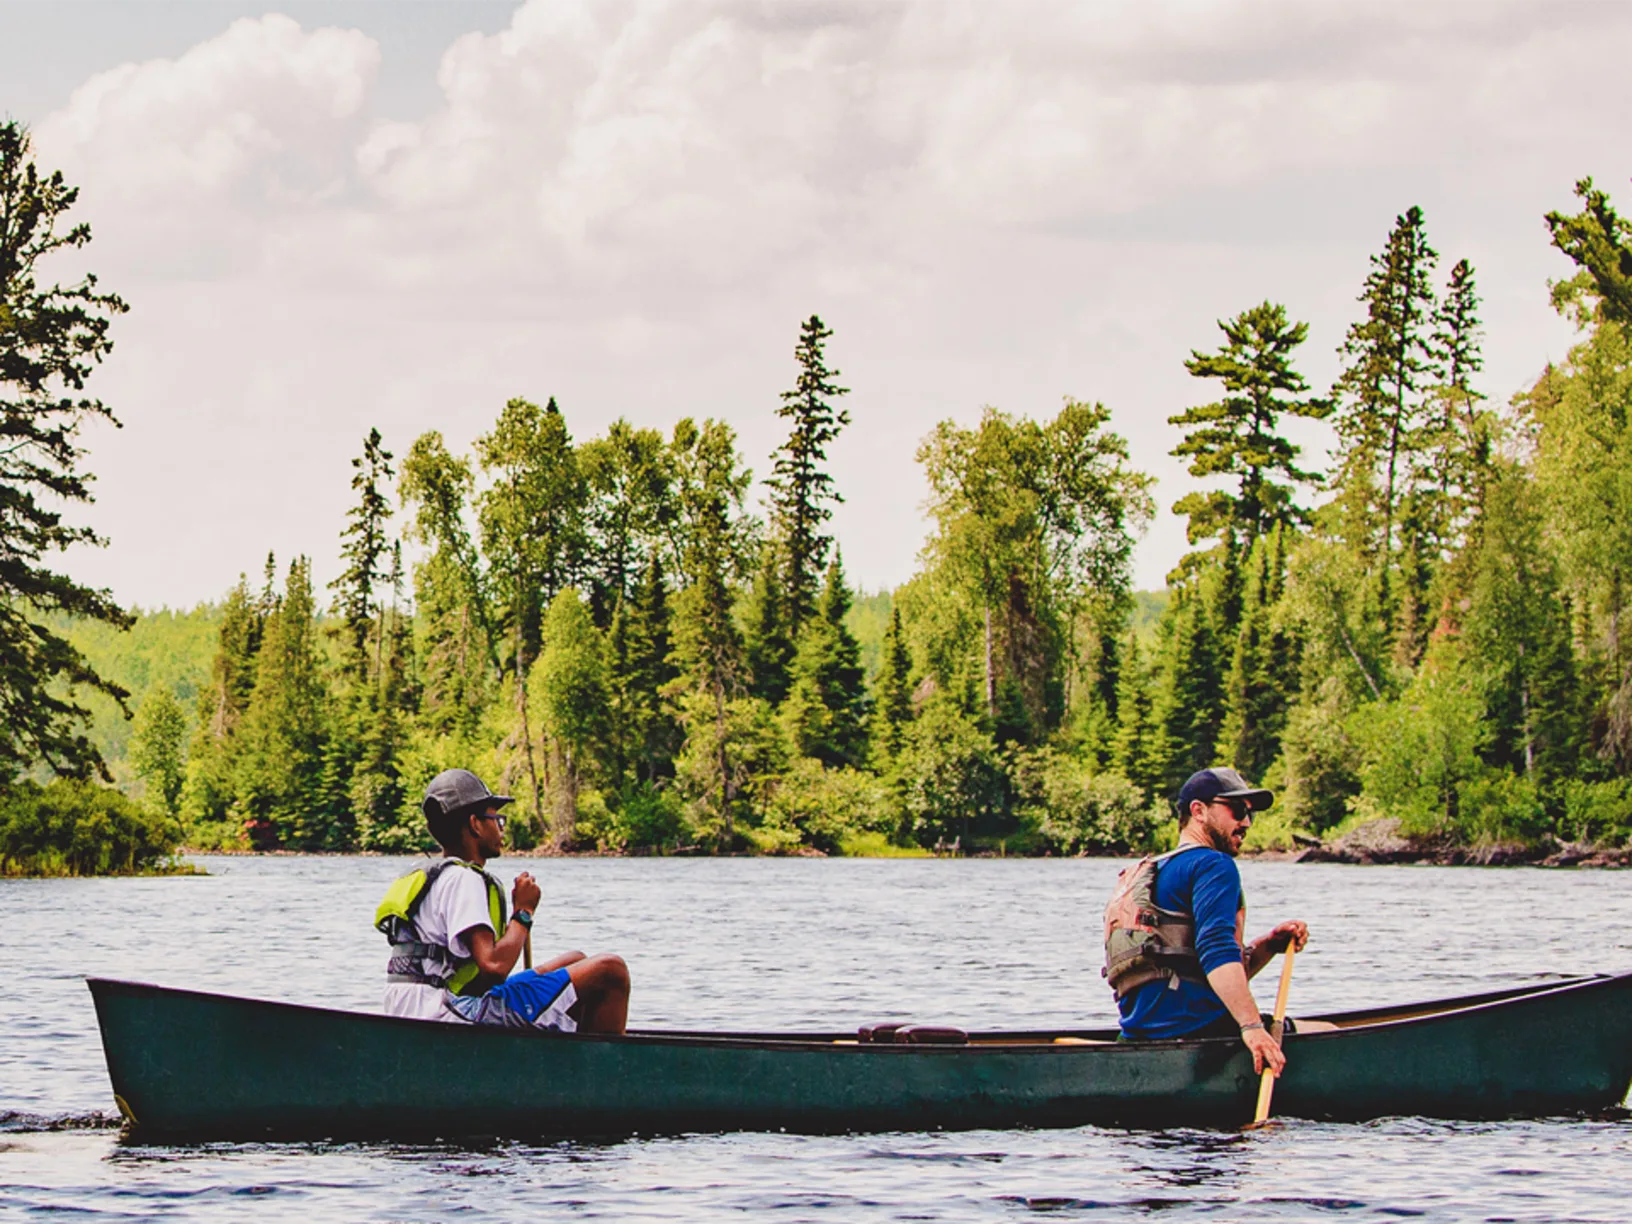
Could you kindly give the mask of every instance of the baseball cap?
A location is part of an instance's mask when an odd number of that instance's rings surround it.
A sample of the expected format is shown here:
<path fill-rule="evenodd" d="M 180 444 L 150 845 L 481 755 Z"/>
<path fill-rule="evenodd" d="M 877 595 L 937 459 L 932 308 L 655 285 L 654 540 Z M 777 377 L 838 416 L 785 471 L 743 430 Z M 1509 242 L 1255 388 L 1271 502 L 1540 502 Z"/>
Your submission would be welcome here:
<path fill-rule="evenodd" d="M 423 811 L 428 818 L 434 815 L 451 815 L 479 806 L 501 806 L 514 802 L 512 797 L 493 794 L 474 773 L 463 769 L 449 769 L 438 774 L 427 787 L 422 806 Z"/>
<path fill-rule="evenodd" d="M 1196 772 L 1188 778 L 1179 792 L 1178 809 L 1181 815 L 1188 812 L 1192 802 L 1198 800 L 1205 802 L 1223 798 L 1243 799 L 1251 810 L 1260 811 L 1268 809 L 1273 801 L 1273 793 L 1266 789 L 1252 787 L 1234 768 L 1218 767 Z"/>

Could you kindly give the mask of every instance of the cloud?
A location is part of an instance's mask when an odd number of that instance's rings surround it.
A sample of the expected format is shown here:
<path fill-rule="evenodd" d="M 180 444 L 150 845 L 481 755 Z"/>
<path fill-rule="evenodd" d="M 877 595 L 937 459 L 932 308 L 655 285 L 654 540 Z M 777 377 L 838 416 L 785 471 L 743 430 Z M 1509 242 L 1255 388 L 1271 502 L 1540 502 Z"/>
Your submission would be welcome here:
<path fill-rule="evenodd" d="M 1556 266 L 1538 221 L 1584 172 L 1617 181 L 1632 83 L 1619 60 L 1632 37 L 1632 8 L 1568 0 L 1315 6 L 1298 0 L 1195 0 L 1166 4 L 946 0 L 842 4 L 532 0 L 499 33 L 461 36 L 441 56 L 439 107 L 411 122 L 377 122 L 370 106 L 380 47 L 359 30 L 303 29 L 283 16 L 240 22 L 175 59 L 128 65 L 90 80 L 36 131 L 41 156 L 82 186 L 105 282 L 169 315 L 142 321 L 143 357 L 107 371 L 131 439 L 174 428 L 160 377 L 187 353 L 193 384 L 241 403 L 246 423 L 296 412 L 311 432 L 313 488 L 371 423 L 398 435 L 432 424 L 472 437 L 509 393 L 560 394 L 581 436 L 623 411 L 658 423 L 686 410 L 732 418 L 761 469 L 798 319 L 817 309 L 835 326 L 857 425 L 833 450 L 836 478 L 850 498 L 836 523 L 853 569 L 870 585 L 905 578 L 922 535 L 913 445 L 936 420 L 994 402 L 1014 412 L 1052 413 L 1064 393 L 1107 400 L 1168 504 L 1185 491 L 1165 417 L 1208 393 L 1182 372 L 1185 353 L 1217 342 L 1213 321 L 1269 296 L 1315 324 L 1306 368 L 1326 379 L 1366 263 L 1396 212 L 1420 202 L 1447 262 L 1471 254 L 1486 292 L 1491 390 L 1501 399 L 1563 343 L 1541 291 Z M 343 479 L 302 500 L 263 491 L 322 560 L 346 494 Z M 1184 547 L 1180 525 L 1164 519 L 1142 554 L 1140 581 L 1156 582 Z M 110 500 L 123 453 L 110 447 Z"/>

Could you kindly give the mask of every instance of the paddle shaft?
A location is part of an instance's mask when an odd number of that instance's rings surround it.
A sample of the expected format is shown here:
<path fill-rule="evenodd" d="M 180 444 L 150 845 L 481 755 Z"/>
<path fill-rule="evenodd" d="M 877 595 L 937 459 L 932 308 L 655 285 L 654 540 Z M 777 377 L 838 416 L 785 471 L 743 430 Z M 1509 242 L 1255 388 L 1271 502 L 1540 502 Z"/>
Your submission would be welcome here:
<path fill-rule="evenodd" d="M 1289 939 L 1284 958 L 1273 1014 L 1272 1035 L 1279 1044 L 1282 1038 L 1295 954 L 1294 943 Z M 1253 1126 L 1263 1124 L 1269 1116 L 1275 1078 L 1271 1069 L 1266 1065 L 1262 1073 Z"/>
<path fill-rule="evenodd" d="M 523 952 L 524 964 L 525 969 L 531 969 L 533 963 L 531 939 L 531 932 L 529 927 L 526 933 Z"/>

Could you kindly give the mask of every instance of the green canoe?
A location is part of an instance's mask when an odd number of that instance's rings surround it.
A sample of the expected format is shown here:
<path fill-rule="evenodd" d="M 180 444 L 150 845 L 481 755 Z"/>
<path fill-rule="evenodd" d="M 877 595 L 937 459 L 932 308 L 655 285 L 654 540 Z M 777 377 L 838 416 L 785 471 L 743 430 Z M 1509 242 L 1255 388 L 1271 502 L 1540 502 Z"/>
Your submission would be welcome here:
<path fill-rule="evenodd" d="M 861 1043 L 854 1034 L 634 1032 L 622 1037 L 580 1036 L 424 1022 L 93 978 L 91 985 L 115 1097 L 137 1140 L 588 1136 L 756 1129 L 820 1132 L 1082 1125 L 1234 1126 L 1250 1118 L 1257 1088 L 1248 1054 L 1234 1039 L 1118 1044 L 1109 1031 L 976 1033 L 960 1044 Z M 1274 1095 L 1275 1113 L 1308 1118 L 1357 1120 L 1389 1115 L 1482 1118 L 1580 1113 L 1620 1105 L 1632 1083 L 1632 975 L 1585 978 L 1415 1005 L 1323 1016 L 1339 1029 L 1287 1038 L 1289 1066 Z"/>

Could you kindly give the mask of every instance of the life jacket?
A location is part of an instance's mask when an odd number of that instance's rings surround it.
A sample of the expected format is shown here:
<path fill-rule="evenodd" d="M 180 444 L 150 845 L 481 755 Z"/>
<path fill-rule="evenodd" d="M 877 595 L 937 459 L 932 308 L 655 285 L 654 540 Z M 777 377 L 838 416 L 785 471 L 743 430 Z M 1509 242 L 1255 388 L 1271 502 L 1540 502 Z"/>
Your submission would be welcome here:
<path fill-rule="evenodd" d="M 457 866 L 478 873 L 485 883 L 495 939 L 502 934 L 508 921 L 503 889 L 498 880 L 477 865 L 454 858 L 443 858 L 431 866 L 420 868 L 394 881 L 376 911 L 375 925 L 391 943 L 391 955 L 386 972 L 390 982 L 425 984 L 444 988 L 456 994 L 481 993 L 469 989 L 481 972 L 474 958 L 457 958 L 447 946 L 420 941 L 414 919 L 436 879 L 446 870 Z"/>
<path fill-rule="evenodd" d="M 1174 987 L 1179 979 L 1206 981 L 1195 946 L 1195 914 L 1168 910 L 1155 906 L 1154 897 L 1158 870 L 1165 861 L 1193 847 L 1183 846 L 1160 856 L 1147 856 L 1122 870 L 1104 916 L 1105 965 L 1101 971 L 1119 1001 L 1134 990 L 1153 981 L 1166 980 Z"/>

